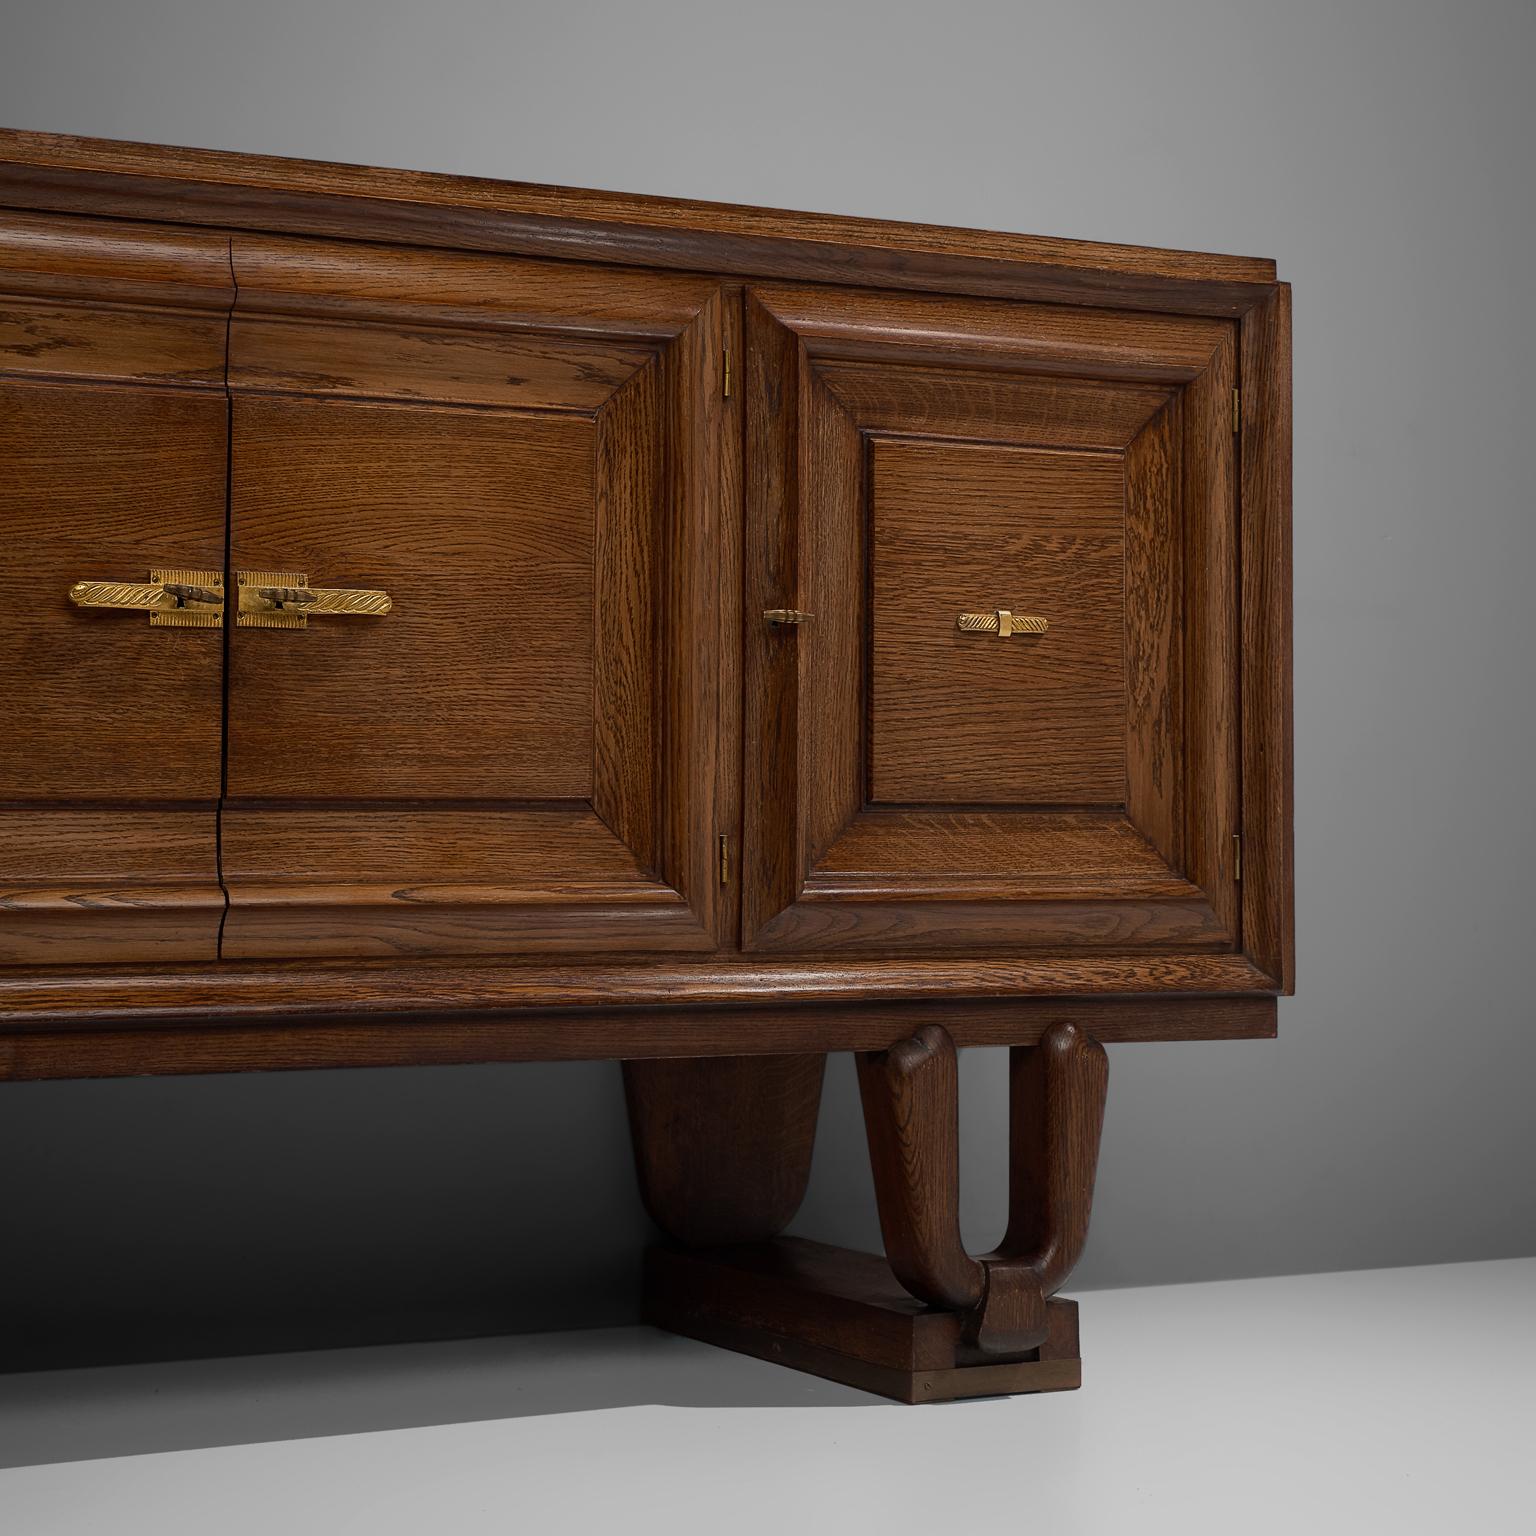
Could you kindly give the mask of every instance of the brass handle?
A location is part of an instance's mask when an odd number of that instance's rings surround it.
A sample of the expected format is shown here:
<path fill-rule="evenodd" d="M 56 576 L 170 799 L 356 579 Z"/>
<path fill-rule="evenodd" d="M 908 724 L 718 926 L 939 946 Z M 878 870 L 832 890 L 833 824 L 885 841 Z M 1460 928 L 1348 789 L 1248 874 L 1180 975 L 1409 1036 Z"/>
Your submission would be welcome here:
<path fill-rule="evenodd" d="M 380 617 L 392 610 L 392 600 L 386 592 L 366 589 L 310 588 L 305 572 L 242 571 L 237 573 L 239 592 L 238 626 L 304 628 L 309 616 L 337 616 Z"/>
<path fill-rule="evenodd" d="M 148 582 L 79 581 L 73 584 L 67 593 L 71 602 L 80 607 L 148 611 L 150 625 L 161 627 L 221 627 L 223 620 L 224 598 L 222 572 L 201 570 L 168 569 L 150 571 Z"/>
<path fill-rule="evenodd" d="M 1010 610 L 999 609 L 986 613 L 963 613 L 957 616 L 957 628 L 963 631 L 996 634 L 1001 638 L 1006 638 L 1013 634 L 1041 634 L 1048 630 L 1048 620 L 1043 617 L 1013 614 Z"/>
<path fill-rule="evenodd" d="M 777 626 L 793 626 L 802 624 L 814 617 L 812 614 L 795 609 L 771 609 L 764 612 L 764 618 L 769 624 Z"/>

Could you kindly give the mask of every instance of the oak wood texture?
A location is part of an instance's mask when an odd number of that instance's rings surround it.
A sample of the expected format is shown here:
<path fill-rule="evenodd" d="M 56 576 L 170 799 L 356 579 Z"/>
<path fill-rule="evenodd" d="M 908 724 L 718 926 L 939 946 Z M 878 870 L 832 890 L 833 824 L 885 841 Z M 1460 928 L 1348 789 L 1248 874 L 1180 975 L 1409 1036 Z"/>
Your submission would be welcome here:
<path fill-rule="evenodd" d="M 713 850 L 717 601 L 701 577 L 715 565 L 719 415 L 697 361 L 721 353 L 719 289 L 706 281 L 440 253 L 234 237 L 232 261 L 239 290 L 230 332 L 232 568 L 305 570 L 313 582 L 385 589 L 393 600 L 388 615 L 292 630 L 236 629 L 230 640 L 228 784 L 221 849 L 230 905 L 221 947 L 224 957 L 713 949 L 719 941 Z"/>
<path fill-rule="evenodd" d="M 1292 653 L 1291 434 L 1291 290 L 1281 283 L 1243 317 L 1240 328 L 1244 390 L 1242 427 L 1243 785 L 1245 823 L 1244 918 L 1248 951 L 1287 995 L 1294 990 L 1293 763 Z"/>
<path fill-rule="evenodd" d="M 881 1052 L 859 1054 L 858 1073 L 882 1228 L 889 1263 L 898 1280 L 920 1301 L 963 1313 L 965 1339 L 986 1355 L 1014 1355 L 1040 1346 L 1047 1334 L 1047 1299 L 1065 1282 L 1086 1243 L 1107 1085 L 1107 1058 L 1101 1045 L 1076 1024 L 1058 1019 L 1034 1045 L 1010 1052 L 1010 1192 L 1007 1230 L 997 1250 L 976 1259 L 965 1251 L 959 1231 L 958 1065 L 953 1038 L 937 1023 Z"/>
<path fill-rule="evenodd" d="M 0 735 L 0 962 L 8 964 L 212 960 L 223 906 L 216 865 L 215 807 L 220 791 L 222 648 L 217 628 L 152 628 L 144 614 L 75 608 L 65 594 L 81 579 L 144 581 L 153 568 L 223 569 L 227 410 L 223 393 L 224 336 L 232 294 L 227 240 L 215 235 L 0 212 L 0 675 L 5 677 L 8 729 Z"/>
<path fill-rule="evenodd" d="M 189 223 L 668 268 L 890 288 L 931 289 L 1064 303 L 1111 303 L 1129 309 L 1236 315 L 1262 300 L 1275 281 L 1275 264 L 1266 260 L 909 224 L 140 144 L 0 129 L 0 203 Z"/>
<path fill-rule="evenodd" d="M 0 791 L 6 931 L 0 1010 L 11 1075 L 569 1056 L 788 1054 L 889 1045 L 888 1023 L 952 1020 L 960 1043 L 1037 1039 L 1050 1007 L 1089 1007 L 1100 1039 L 1268 1034 L 1275 994 L 1292 986 L 1289 705 L 1289 295 L 1269 263 L 0 132 L 0 393 L 32 412 L 1 444 L 43 491 L 17 515 L 34 564 L 75 536 L 132 538 L 143 566 L 304 569 L 316 583 L 394 587 L 395 613 L 304 630 L 154 631 L 135 618 L 60 608 L 0 630 L 60 727 L 19 769 L 32 788 Z M 1012 539 L 1047 594 L 1093 622 L 1013 639 L 921 633 L 912 616 L 986 570 L 985 549 Z M 94 677 L 119 721 L 149 700 L 150 737 L 64 727 L 56 705 Z M 162 553 L 142 507 L 208 502 L 209 548 Z M 53 625 L 93 640 L 79 680 L 25 649 Z M 1117 643 L 1108 567 L 1121 564 L 1119 701 L 1100 688 Z M 218 724 L 186 702 L 228 704 L 228 793 L 221 796 Z M 807 626 L 770 630 L 756 615 L 784 605 L 817 613 Z M 586 621 L 551 643 L 563 592 Z M 1103 469 L 1121 481 L 1118 539 Z"/>
<path fill-rule="evenodd" d="M 1047 1303 L 1045 1339 L 1022 1357 L 1001 1363 L 967 1346 L 957 1313 L 926 1308 L 903 1290 L 882 1258 L 793 1237 L 772 1242 L 699 1251 L 652 1249 L 646 1257 L 642 1315 L 656 1326 L 910 1404 L 1016 1393 L 1071 1390 L 1082 1384 L 1076 1302 L 1058 1299 Z"/>
<path fill-rule="evenodd" d="M 798 1211 L 808 1184 L 826 1057 L 811 1055 L 636 1060 L 624 1062 L 624 1084 L 641 1199 L 653 1221 L 673 1241 L 693 1247 L 762 1241 L 778 1235 Z"/>
<path fill-rule="evenodd" d="M 1127 582 L 1122 505 L 1124 473 L 1116 456 L 876 436 L 871 443 L 869 804 L 1124 804 L 1126 783 L 1125 612 Z M 1047 632 L 988 643 L 956 627 L 959 612 L 999 609 L 1047 618 Z"/>
<path fill-rule="evenodd" d="M 1229 322 L 893 295 L 759 287 L 748 292 L 747 453 L 748 613 L 793 606 L 816 616 L 798 627 L 747 626 L 743 936 L 754 951 L 926 952 L 946 949 L 1238 949 L 1240 930 L 1233 850 L 1239 832 L 1233 396 L 1237 336 Z M 1045 634 L 1005 639 L 956 630 L 956 612 L 1003 607 L 1052 620 Z M 1091 860 L 1062 860 L 1064 844 L 1093 841 Z"/>
<path fill-rule="evenodd" d="M 625 998 L 606 1008 L 477 1012 L 461 1007 L 421 1016 L 391 1016 L 383 1006 L 309 1018 L 302 1024 L 263 1021 L 262 1013 L 222 1017 L 208 1001 L 147 1025 L 83 1028 L 75 1011 L 53 1020 L 33 1014 L 24 1028 L 7 1019 L 0 1035 L 0 1080 L 17 1080 L 495 1062 L 725 1056 L 882 1049 L 895 1029 L 911 1030 L 940 1018 L 960 1045 L 1007 1045 L 1037 1038 L 1055 1019 L 1081 1019 L 1101 1041 L 1274 1038 L 1276 1007 L 1274 997 L 1158 998 L 1013 999 L 1005 1006 L 963 1000 L 822 1006 L 789 1000 L 753 1008 L 639 1006 Z M 118 1004 L 108 1011 L 114 1018 L 134 1015 Z M 63 987 L 56 996 L 67 1006 L 73 995 Z"/>

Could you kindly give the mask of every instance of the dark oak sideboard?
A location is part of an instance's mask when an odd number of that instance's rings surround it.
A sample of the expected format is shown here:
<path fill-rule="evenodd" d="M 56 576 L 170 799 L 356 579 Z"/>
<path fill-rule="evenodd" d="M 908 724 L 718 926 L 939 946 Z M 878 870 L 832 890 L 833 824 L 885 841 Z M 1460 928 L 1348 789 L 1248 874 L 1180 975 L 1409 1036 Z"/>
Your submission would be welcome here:
<path fill-rule="evenodd" d="M 646 1258 L 646 1314 L 661 1325 L 911 1401 L 1078 1384 L 1076 1307 L 1056 1295 L 1085 1242 L 1106 1088 L 1105 1041 L 1266 1037 L 1292 984 L 1289 293 L 1269 262 L 0 131 L 0 666 L 11 708 L 0 746 L 0 1079 L 566 1058 L 623 1060 L 641 1193 L 666 1239 Z M 886 1258 L 782 1237 L 806 1184 L 826 1052 L 856 1051 Z M 957 1229 L 957 1046 L 1012 1046 L 1009 1232 L 994 1254 L 967 1254 Z"/>

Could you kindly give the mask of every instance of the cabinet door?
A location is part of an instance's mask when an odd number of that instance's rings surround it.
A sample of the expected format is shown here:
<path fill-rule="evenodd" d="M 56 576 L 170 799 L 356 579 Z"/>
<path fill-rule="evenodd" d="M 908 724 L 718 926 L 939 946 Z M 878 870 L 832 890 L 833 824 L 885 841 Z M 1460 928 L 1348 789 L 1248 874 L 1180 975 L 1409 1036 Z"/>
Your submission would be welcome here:
<path fill-rule="evenodd" d="M 250 606 L 231 635 L 228 772 L 221 847 L 230 899 L 224 956 L 714 949 L 717 939 L 714 807 L 719 623 L 715 552 L 722 304 L 712 282 L 446 253 L 235 237 L 238 300 L 231 331 L 231 558 Z M 272 611 L 260 592 L 336 590 L 387 594 L 388 612 L 330 613 L 321 598 Z"/>
<path fill-rule="evenodd" d="M 212 959 L 223 905 L 216 869 L 216 809 L 220 786 L 223 641 L 218 603 L 175 605 L 162 583 L 213 593 L 224 573 L 227 406 L 223 390 L 225 334 L 232 292 L 226 239 L 210 235 L 10 213 L 0 215 L 0 671 L 6 689 L 6 729 L 0 733 L 0 963 Z"/>
<path fill-rule="evenodd" d="M 1228 950 L 1239 936 L 1233 861 L 1237 792 L 1233 329 L 1229 322 L 887 294 L 765 288 L 748 295 L 746 858 L 743 929 L 750 949 L 784 951 Z M 761 618 L 776 609 L 810 615 L 789 624 Z"/>

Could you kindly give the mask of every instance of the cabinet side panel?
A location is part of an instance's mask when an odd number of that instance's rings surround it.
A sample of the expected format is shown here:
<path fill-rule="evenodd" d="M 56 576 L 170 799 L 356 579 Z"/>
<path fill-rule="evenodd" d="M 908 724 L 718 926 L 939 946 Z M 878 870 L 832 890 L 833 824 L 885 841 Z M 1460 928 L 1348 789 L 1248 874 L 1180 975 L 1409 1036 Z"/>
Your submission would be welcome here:
<path fill-rule="evenodd" d="M 1244 934 L 1246 953 L 1289 994 L 1294 988 L 1291 495 L 1292 491 L 1291 298 L 1289 285 L 1281 284 L 1266 303 L 1248 312 L 1241 324 L 1242 426 L 1241 454 L 1243 662 Z"/>

